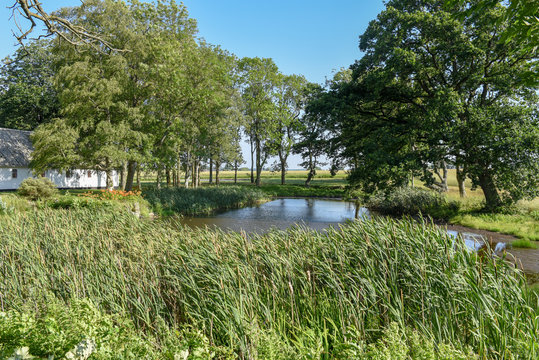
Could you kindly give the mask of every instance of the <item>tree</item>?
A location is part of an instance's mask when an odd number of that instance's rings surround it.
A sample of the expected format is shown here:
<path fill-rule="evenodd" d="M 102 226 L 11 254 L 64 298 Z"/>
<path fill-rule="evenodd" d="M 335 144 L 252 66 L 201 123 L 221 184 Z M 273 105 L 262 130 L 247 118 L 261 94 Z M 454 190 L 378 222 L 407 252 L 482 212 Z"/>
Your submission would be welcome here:
<path fill-rule="evenodd" d="M 272 59 L 250 58 L 244 58 L 240 60 L 238 65 L 242 80 L 242 96 L 245 106 L 245 130 L 249 138 L 251 145 L 251 156 L 256 155 L 256 177 L 255 182 L 257 186 L 260 186 L 262 169 L 271 153 L 270 142 L 275 136 L 277 130 L 275 92 L 275 88 L 279 79 L 279 71 Z"/>
<path fill-rule="evenodd" d="M 451 161 L 457 168 L 461 182 L 467 176 L 484 191 L 487 209 L 496 209 L 504 200 L 513 201 L 536 194 L 539 183 L 537 133 L 535 90 L 525 81 L 526 75 L 537 64 L 532 52 L 523 50 L 519 41 L 510 40 L 502 45 L 499 38 L 509 23 L 502 21 L 508 9 L 500 4 L 481 13 L 455 18 L 453 13 L 464 12 L 465 8 L 458 6 L 448 9 L 443 1 L 429 0 L 418 1 L 397 0 L 388 2 L 387 7 L 369 26 L 360 39 L 360 48 L 366 55 L 354 65 L 352 82 L 342 86 L 339 93 L 346 101 L 339 118 L 340 132 L 349 134 L 345 152 L 349 158 L 356 156 L 358 166 L 351 176 L 353 182 L 370 188 L 405 184 L 411 175 L 421 170 L 427 183 L 433 183 L 432 165 Z M 497 144 L 506 144 L 504 152 Z M 527 107 L 532 109 L 528 114 L 522 110 Z"/>
<path fill-rule="evenodd" d="M 53 86 L 52 79 L 55 74 L 54 65 L 54 55 L 51 51 L 51 44 L 47 41 L 43 40 L 27 44 L 25 48 L 19 48 L 13 57 L 7 57 L 0 69 L 0 127 L 28 130 L 32 130 L 41 124 L 48 122 L 58 114 L 59 106 L 57 94 Z"/>
<path fill-rule="evenodd" d="M 57 120 L 59 129 L 68 129 L 78 135 L 73 140 L 75 145 L 69 148 L 78 156 L 63 157 L 67 159 L 77 159 L 78 163 L 65 166 L 82 166 L 105 172 L 110 176 L 113 170 L 121 169 L 123 188 L 131 189 L 135 172 L 141 162 L 149 158 L 151 148 L 158 133 L 153 132 L 155 115 L 151 110 L 152 101 L 159 93 L 156 89 L 166 84 L 151 69 L 165 66 L 160 56 L 167 47 L 174 46 L 185 48 L 185 44 L 194 44 L 195 24 L 188 16 L 184 6 L 179 6 L 175 2 L 150 4 L 134 2 L 130 4 L 111 0 L 89 0 L 79 7 L 61 10 L 59 14 L 72 23 L 94 32 L 108 35 L 110 44 L 120 48 L 130 48 L 129 52 L 113 52 L 103 44 L 101 49 L 95 49 L 95 45 L 74 48 L 71 43 L 59 42 L 55 49 L 60 54 L 56 82 L 62 107 L 61 118 Z M 37 158 L 42 158 L 37 147 Z"/>
<path fill-rule="evenodd" d="M 320 103 L 318 102 L 323 96 L 324 90 L 321 86 L 309 83 L 304 91 L 308 104 L 306 108 L 305 113 L 301 120 L 301 124 L 298 133 L 298 141 L 294 144 L 293 149 L 294 153 L 300 154 L 304 161 L 299 165 L 308 170 L 307 178 L 305 182 L 305 186 L 309 186 L 316 173 L 318 167 L 325 165 L 325 163 L 320 162 L 320 157 L 326 153 L 329 144 L 327 136 L 328 134 L 324 114 L 319 107 Z"/>
<path fill-rule="evenodd" d="M 270 141 L 271 153 L 278 156 L 279 165 L 279 169 L 281 173 L 281 185 L 285 185 L 285 179 L 287 167 L 287 160 L 292 150 L 294 143 L 294 136 L 300 125 L 300 116 L 303 110 L 306 80 L 303 76 L 293 75 L 287 76 L 281 75 L 276 87 L 276 126 L 274 136 Z"/>

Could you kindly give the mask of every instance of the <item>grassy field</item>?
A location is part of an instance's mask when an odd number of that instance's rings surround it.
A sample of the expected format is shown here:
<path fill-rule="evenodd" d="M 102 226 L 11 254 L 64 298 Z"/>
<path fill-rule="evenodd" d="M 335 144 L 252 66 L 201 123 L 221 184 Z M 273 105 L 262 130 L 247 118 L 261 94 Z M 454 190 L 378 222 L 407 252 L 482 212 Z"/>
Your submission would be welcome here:
<path fill-rule="evenodd" d="M 39 343 L 39 339 L 51 339 L 55 330 L 65 339 L 89 319 L 85 328 L 95 329 L 96 346 L 104 353 L 112 343 L 122 354 L 109 354 L 98 359 L 138 358 L 114 341 L 121 334 L 129 334 L 130 347 L 136 339 L 154 339 L 135 346 L 140 359 L 142 345 L 157 348 L 155 358 L 172 359 L 181 351 L 192 359 L 226 358 L 207 355 L 194 356 L 194 348 L 202 348 L 206 353 L 223 354 L 229 349 L 242 359 L 487 359 L 537 358 L 539 347 L 539 298 L 527 288 L 523 275 L 504 262 L 470 253 L 462 243 L 451 246 L 454 240 L 434 226 L 409 220 L 380 219 L 355 223 L 324 233 L 295 229 L 248 237 L 244 234 L 186 228 L 173 221 L 142 221 L 126 212 L 111 212 L 106 209 L 82 209 L 60 210 L 45 209 L 0 216 L 0 282 L 4 315 L 0 316 L 0 351 L 24 344 L 33 344 L 29 351 L 42 356 L 70 348 L 74 343 Z M 186 327 L 199 334 L 191 348 L 183 331 Z M 127 318 L 129 331 L 121 332 L 123 318 Z M 58 304 L 71 304 L 68 310 L 51 307 Z M 77 301 L 87 302 L 81 311 Z"/>

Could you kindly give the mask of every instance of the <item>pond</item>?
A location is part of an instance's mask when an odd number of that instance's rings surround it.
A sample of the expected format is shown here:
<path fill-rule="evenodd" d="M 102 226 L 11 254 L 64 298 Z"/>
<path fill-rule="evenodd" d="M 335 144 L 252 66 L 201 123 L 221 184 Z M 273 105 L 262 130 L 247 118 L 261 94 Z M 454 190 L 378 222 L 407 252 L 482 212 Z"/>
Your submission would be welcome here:
<path fill-rule="evenodd" d="M 284 229 L 296 225 L 302 225 L 317 230 L 322 230 L 332 226 L 337 226 L 353 219 L 370 218 L 370 213 L 368 209 L 360 206 L 356 202 L 308 198 L 304 199 L 292 198 L 281 198 L 255 206 L 232 210 L 209 217 L 186 217 L 181 220 L 183 224 L 194 227 L 216 226 L 225 230 L 242 231 L 249 233 L 265 233 L 273 228 Z M 469 248 L 477 251 L 483 244 L 483 239 L 482 235 L 466 232 L 460 232 L 466 244 Z M 451 236 L 456 237 L 459 232 L 448 230 Z"/>
<path fill-rule="evenodd" d="M 186 217 L 181 220 L 183 224 L 193 227 L 216 226 L 220 228 L 229 230 L 262 233 L 266 232 L 273 228 L 284 229 L 297 224 L 318 230 L 322 230 L 330 226 L 336 226 L 354 218 L 370 217 L 368 209 L 359 206 L 352 202 L 333 200 L 313 199 L 281 198 L 255 206 L 232 210 L 209 217 Z"/>

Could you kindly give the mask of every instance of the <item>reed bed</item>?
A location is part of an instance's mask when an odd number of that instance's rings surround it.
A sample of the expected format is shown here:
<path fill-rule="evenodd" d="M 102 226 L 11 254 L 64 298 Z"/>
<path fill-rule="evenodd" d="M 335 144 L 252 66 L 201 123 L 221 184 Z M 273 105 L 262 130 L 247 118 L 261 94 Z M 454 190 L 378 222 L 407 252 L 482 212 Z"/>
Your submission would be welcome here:
<path fill-rule="evenodd" d="M 528 289 L 523 274 L 504 262 L 470 252 L 461 241 L 456 241 L 429 223 L 410 220 L 377 219 L 354 223 L 322 233 L 300 228 L 258 235 L 184 228 L 173 220 L 159 222 L 141 221 L 128 214 L 111 213 L 104 210 L 45 210 L 0 217 L 0 299 L 2 310 L 17 309 L 39 302 L 51 295 L 67 302 L 75 298 L 88 298 L 108 312 L 128 315 L 142 331 L 152 332 L 164 321 L 172 326 L 191 324 L 203 330 L 212 343 L 233 348 L 241 358 L 257 358 L 268 346 L 293 352 L 297 348 L 320 348 L 320 358 L 332 359 L 348 344 L 374 343 L 393 324 L 415 331 L 438 344 L 447 343 L 460 349 L 468 348 L 484 359 L 534 359 L 538 357 L 539 304 L 537 295 Z"/>
<path fill-rule="evenodd" d="M 144 191 L 143 196 L 154 208 L 157 212 L 162 213 L 173 212 L 178 214 L 194 216 L 197 215 L 208 215 L 217 211 L 254 205 L 267 197 L 264 193 L 257 189 L 248 187 L 236 186 L 223 186 L 219 187 L 207 187 L 194 189 L 178 188 L 162 188 L 164 189 L 151 188 Z"/>

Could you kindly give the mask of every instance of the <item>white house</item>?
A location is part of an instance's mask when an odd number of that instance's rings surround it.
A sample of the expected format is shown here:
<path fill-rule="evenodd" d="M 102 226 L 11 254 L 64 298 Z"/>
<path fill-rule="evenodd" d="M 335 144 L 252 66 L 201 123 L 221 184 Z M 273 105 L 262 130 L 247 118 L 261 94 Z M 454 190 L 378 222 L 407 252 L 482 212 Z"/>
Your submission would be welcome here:
<path fill-rule="evenodd" d="M 4 128 L 0 128 L 0 190 L 16 190 L 24 179 L 35 176 L 29 167 L 33 147 L 30 138 L 31 132 Z M 41 175 L 50 179 L 55 183 L 57 187 L 62 189 L 75 188 L 106 188 L 106 173 L 92 170 L 75 169 L 65 172 L 61 172 L 54 170 L 48 171 Z M 115 188 L 119 183 L 118 173 L 114 172 L 113 177 L 113 181 Z"/>

